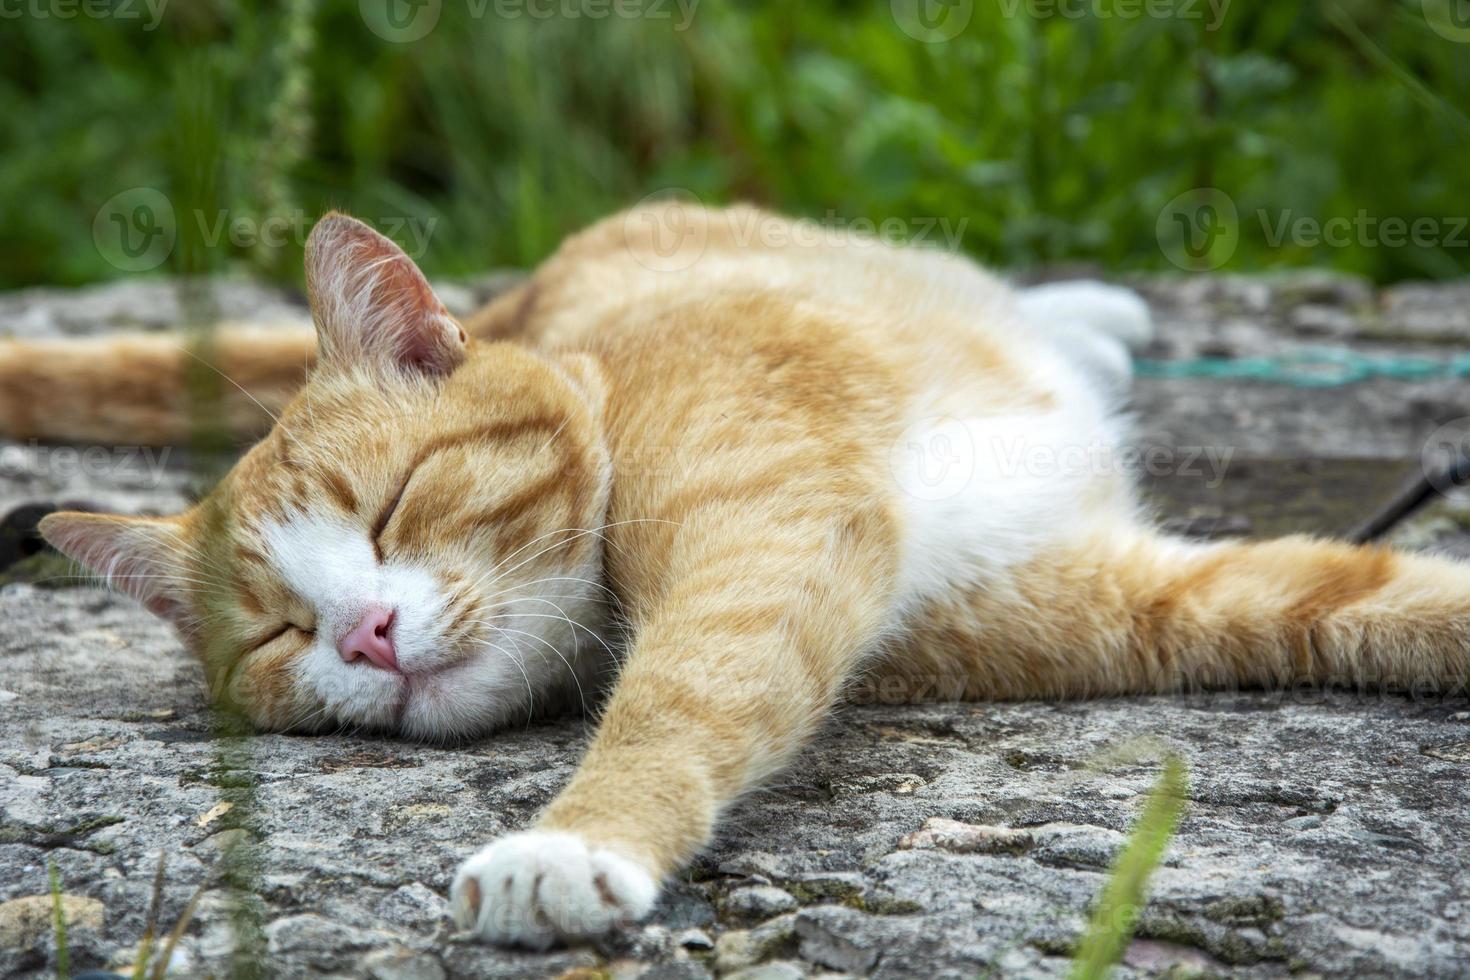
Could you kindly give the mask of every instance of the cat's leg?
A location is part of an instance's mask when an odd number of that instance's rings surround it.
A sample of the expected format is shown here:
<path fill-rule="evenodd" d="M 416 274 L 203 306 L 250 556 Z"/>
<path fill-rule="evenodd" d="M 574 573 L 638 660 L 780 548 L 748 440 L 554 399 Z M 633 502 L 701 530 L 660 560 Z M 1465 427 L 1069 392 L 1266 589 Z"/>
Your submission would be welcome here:
<path fill-rule="evenodd" d="M 1020 699 L 1263 687 L 1281 689 L 1298 684 L 1461 692 L 1470 676 L 1470 566 L 1450 560 L 1303 538 L 1201 545 L 1181 542 L 1140 531 L 1105 533 L 1031 561 L 1002 580 L 978 584 L 931 603 L 914 617 L 914 630 L 886 661 L 892 689 L 914 690 L 929 698 Z"/>
<path fill-rule="evenodd" d="M 1024 316 L 1043 328 L 1079 328 L 1113 338 L 1130 351 L 1140 351 L 1152 341 L 1154 334 L 1151 314 L 1143 298 L 1130 289 L 1091 280 L 1078 280 L 1046 284 L 1020 290 L 1018 300 Z"/>
<path fill-rule="evenodd" d="M 593 935 L 650 911 L 661 879 L 689 860 L 708 842 L 720 812 L 742 793 L 787 763 L 812 733 L 884 626 L 896 566 L 892 522 L 882 507 L 867 513 L 833 494 L 829 502 L 816 495 L 796 501 L 715 502 L 666 540 L 618 549 L 630 555 L 654 554 L 667 564 L 656 599 L 634 613 L 637 637 L 587 755 L 575 777 L 530 830 L 496 841 L 462 866 L 453 885 L 452 902 L 458 923 L 493 941 L 543 948 L 562 937 Z M 655 524 L 645 535 L 674 533 Z"/>
<path fill-rule="evenodd" d="M 1138 294 L 1128 289 L 1094 281 L 1084 280 L 1043 285 L 1019 291 L 1018 304 L 1023 317 L 1052 340 L 1063 353 L 1111 390 L 1120 392 L 1127 389 L 1132 379 L 1132 354 L 1145 348 L 1155 335 L 1148 306 Z"/>

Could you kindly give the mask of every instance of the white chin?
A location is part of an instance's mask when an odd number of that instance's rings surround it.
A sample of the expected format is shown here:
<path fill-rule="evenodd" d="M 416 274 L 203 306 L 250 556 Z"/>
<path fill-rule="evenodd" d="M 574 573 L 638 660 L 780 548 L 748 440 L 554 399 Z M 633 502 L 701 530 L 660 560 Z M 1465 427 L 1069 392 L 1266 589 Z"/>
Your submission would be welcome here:
<path fill-rule="evenodd" d="M 477 660 L 468 662 L 436 673 L 412 680 L 407 698 L 396 720 L 396 727 L 404 736 L 434 741 L 448 741 L 478 736 L 513 723 L 525 723 L 531 716 L 526 680 L 517 671 L 513 684 L 493 668 Z"/>

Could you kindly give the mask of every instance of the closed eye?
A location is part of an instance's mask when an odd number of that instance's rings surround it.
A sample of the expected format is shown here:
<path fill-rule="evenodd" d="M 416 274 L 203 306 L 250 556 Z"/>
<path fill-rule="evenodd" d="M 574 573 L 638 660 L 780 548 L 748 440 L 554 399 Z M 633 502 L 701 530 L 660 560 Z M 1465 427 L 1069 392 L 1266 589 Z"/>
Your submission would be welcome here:
<path fill-rule="evenodd" d="M 381 539 L 392 519 L 405 494 L 407 488 L 418 469 L 430 459 L 438 454 L 452 449 L 462 444 L 466 440 L 458 438 L 447 438 L 422 450 L 407 469 L 383 508 L 379 513 L 372 526 L 370 539 L 377 561 L 381 564 L 384 559 Z"/>
<path fill-rule="evenodd" d="M 294 624 L 287 623 L 248 647 L 246 653 L 253 653 L 271 644 L 293 630 L 307 636 L 314 636 L 314 631 L 305 629 Z"/>
<path fill-rule="evenodd" d="M 396 489 L 376 519 L 372 528 L 371 541 L 375 554 L 380 564 L 383 560 L 383 553 L 381 545 L 381 538 L 385 531 L 402 499 L 416 468 L 412 468 L 407 471 L 398 484 Z"/>

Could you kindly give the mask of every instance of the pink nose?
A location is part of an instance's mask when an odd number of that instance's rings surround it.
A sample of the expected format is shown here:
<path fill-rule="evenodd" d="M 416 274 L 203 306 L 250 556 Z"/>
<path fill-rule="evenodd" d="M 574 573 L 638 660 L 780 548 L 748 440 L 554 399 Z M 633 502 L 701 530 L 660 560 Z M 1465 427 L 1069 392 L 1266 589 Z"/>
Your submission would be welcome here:
<path fill-rule="evenodd" d="M 357 626 L 344 635 L 338 642 L 339 654 L 346 663 L 363 658 L 379 669 L 398 671 L 398 664 L 394 645 L 390 633 L 394 618 L 394 611 L 380 607 L 373 607 L 367 612 Z"/>

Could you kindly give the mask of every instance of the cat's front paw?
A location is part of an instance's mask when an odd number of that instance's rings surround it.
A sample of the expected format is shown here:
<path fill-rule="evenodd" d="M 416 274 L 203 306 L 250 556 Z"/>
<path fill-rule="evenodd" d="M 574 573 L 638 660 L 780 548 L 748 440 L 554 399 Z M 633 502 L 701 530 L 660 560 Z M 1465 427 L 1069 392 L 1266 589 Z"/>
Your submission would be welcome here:
<path fill-rule="evenodd" d="M 527 831 L 499 839 L 462 864 L 451 888 L 451 905 L 458 926 L 492 942 L 544 950 L 560 939 L 591 937 L 642 918 L 652 909 L 659 889 L 653 877 L 637 863 L 602 847 L 591 846 L 575 834 L 549 831 Z"/>

